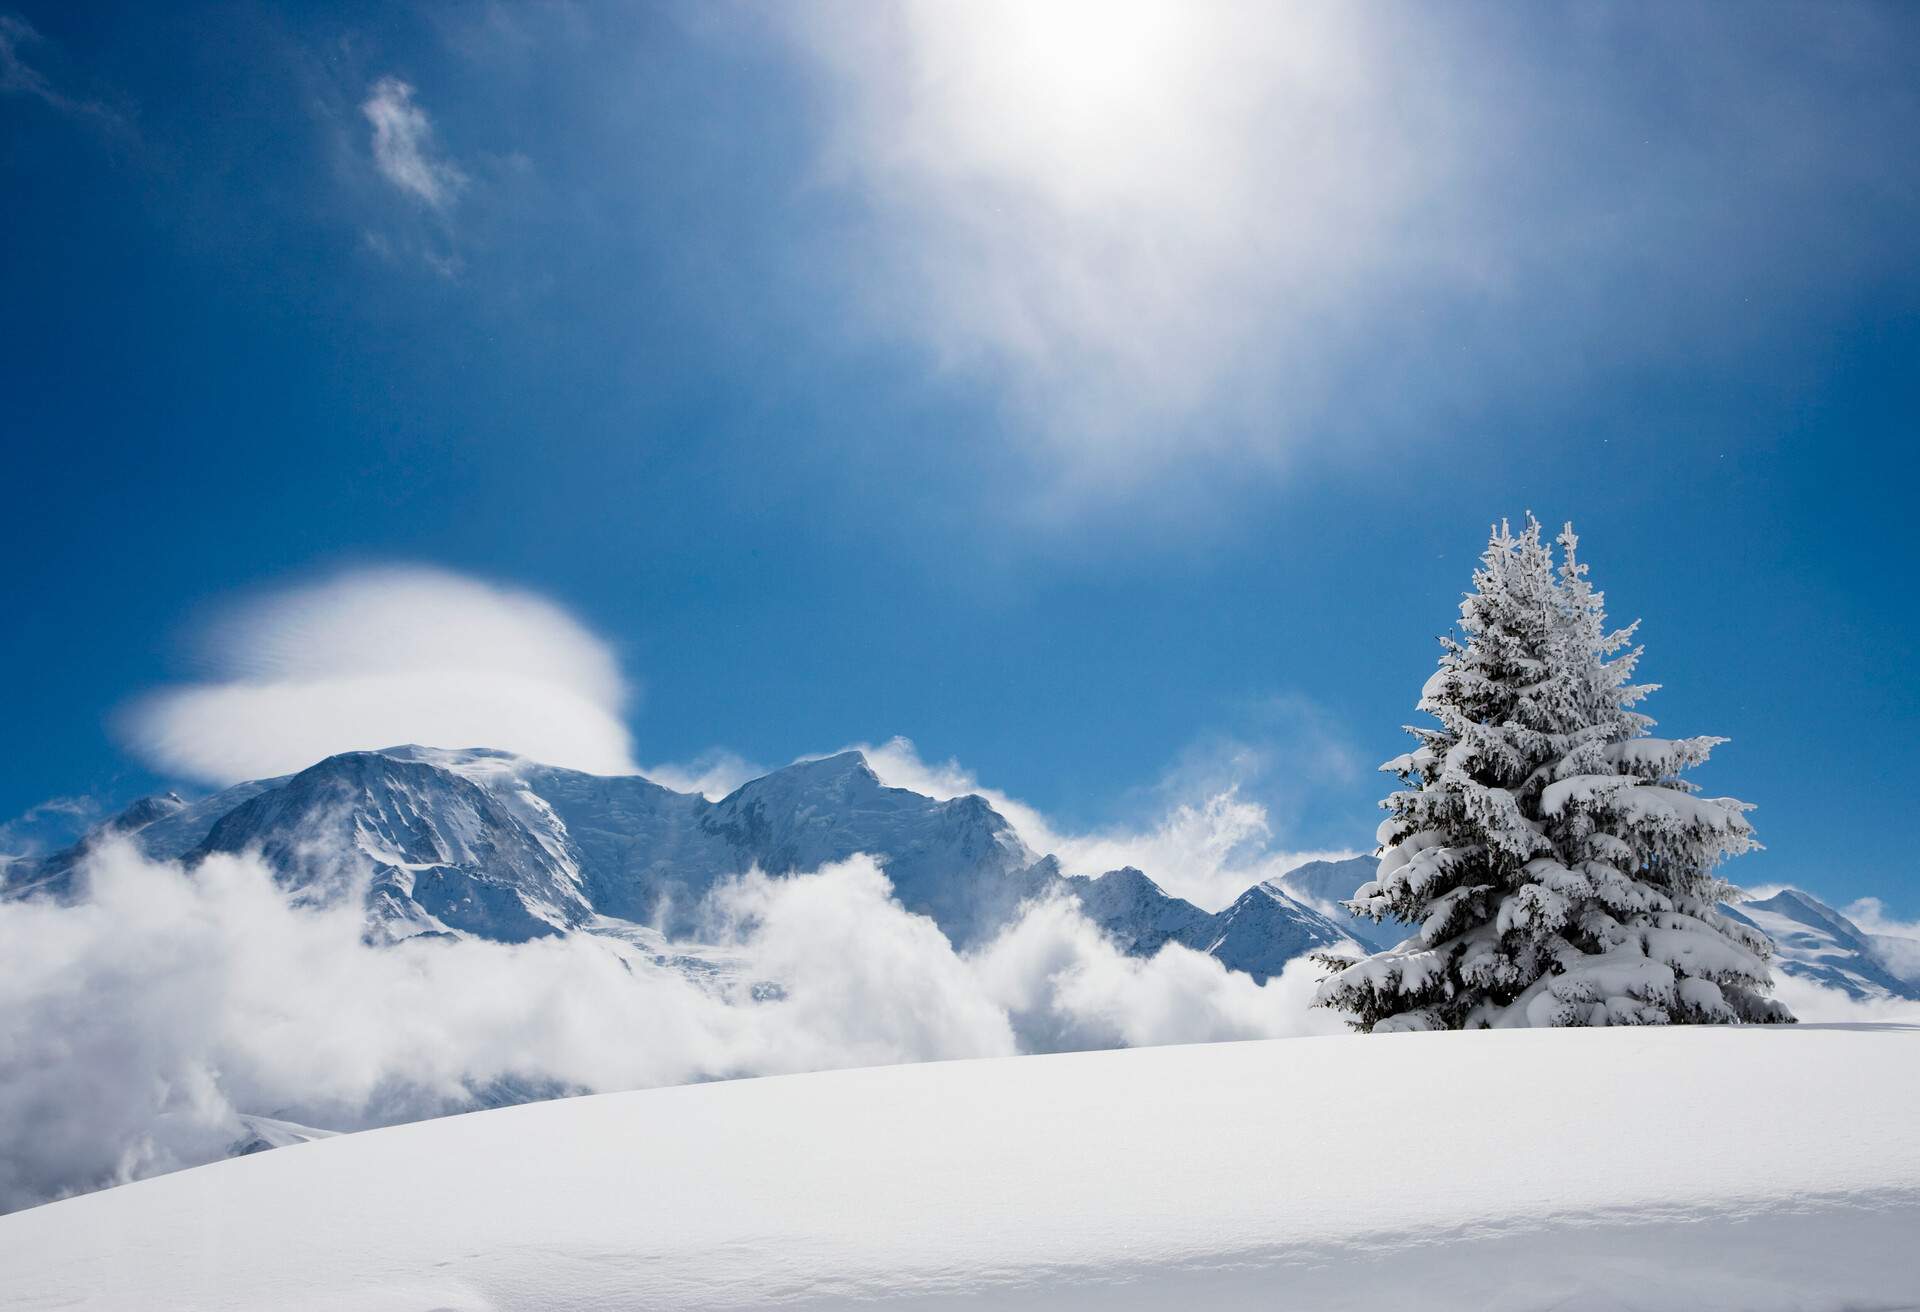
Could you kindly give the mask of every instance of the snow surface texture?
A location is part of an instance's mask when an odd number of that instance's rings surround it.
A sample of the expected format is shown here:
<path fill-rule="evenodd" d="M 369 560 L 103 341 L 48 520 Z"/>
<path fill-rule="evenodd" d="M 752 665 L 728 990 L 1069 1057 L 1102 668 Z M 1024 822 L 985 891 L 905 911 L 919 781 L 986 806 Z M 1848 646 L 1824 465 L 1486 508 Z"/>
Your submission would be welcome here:
<path fill-rule="evenodd" d="M 542 1103 L 293 1146 L 0 1218 L 1 1308 L 484 1310 L 522 1309 L 828 1307 L 879 1299 L 927 1307 L 1585 1309 L 1771 1312 L 1913 1307 L 1920 1292 L 1920 1128 L 1909 1094 L 1920 1082 L 1920 1029 L 1798 1028 L 1583 1030 L 1361 1036 L 961 1062 L 766 1079 Z M 1499 1116 L 1458 1117 L 1414 1146 L 1378 1131 L 1403 1119 L 1414 1089 L 1432 1109 L 1499 1105 Z"/>

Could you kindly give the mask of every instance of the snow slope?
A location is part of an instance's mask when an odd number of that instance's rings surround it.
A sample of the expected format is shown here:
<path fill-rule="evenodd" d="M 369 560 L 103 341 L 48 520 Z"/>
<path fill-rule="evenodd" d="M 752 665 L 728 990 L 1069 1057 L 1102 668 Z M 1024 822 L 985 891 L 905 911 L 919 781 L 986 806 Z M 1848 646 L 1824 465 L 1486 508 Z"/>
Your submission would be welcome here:
<path fill-rule="evenodd" d="M 507 1309 L 822 1307 L 880 1298 L 924 1306 L 1521 1309 L 1840 1309 L 1920 1306 L 1920 1123 L 1910 1099 L 1920 1080 L 1920 1030 L 1897 1027 L 1514 1031 L 1312 1039 L 947 1063 L 711 1084 L 524 1106 L 311 1142 L 0 1217 L 0 1308 Z"/>

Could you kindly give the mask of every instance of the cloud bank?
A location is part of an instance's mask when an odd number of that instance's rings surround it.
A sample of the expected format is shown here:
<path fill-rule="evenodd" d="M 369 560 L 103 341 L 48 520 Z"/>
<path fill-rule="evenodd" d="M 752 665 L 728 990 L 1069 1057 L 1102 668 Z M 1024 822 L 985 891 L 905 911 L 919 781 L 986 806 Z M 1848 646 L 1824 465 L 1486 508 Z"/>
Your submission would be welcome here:
<path fill-rule="evenodd" d="M 541 596 L 434 569 L 396 567 L 360 570 L 265 596 L 240 607 L 201 636 L 200 647 L 215 676 L 210 681 L 160 691 L 129 708 L 118 725 L 129 748 L 158 771 L 218 784 L 293 772 L 337 752 L 412 743 L 449 748 L 488 746 L 595 773 L 632 773 L 631 737 L 621 717 L 629 692 L 609 646 L 564 610 Z"/>
<path fill-rule="evenodd" d="M 1773 996 L 1788 1007 L 1801 1024 L 1903 1024 L 1920 1025 L 1920 1002 L 1894 998 L 1880 999 L 1858 999 L 1838 989 L 1827 987 L 1801 977 L 1775 972 Z"/>
<path fill-rule="evenodd" d="M 0 902 L 0 1155 L 0 1209 L 215 1159 L 244 1134 L 240 1112 L 345 1130 L 441 1114 L 503 1092 L 605 1091 L 735 1076 L 1069 1048 L 1276 1036 L 1338 1029 L 1333 1017 L 1306 1009 L 1317 971 L 1302 965 L 1261 986 L 1200 954 L 1174 947 L 1147 961 L 1122 956 L 1071 906 L 1042 903 L 978 954 L 957 954 L 931 921 L 899 907 L 883 874 L 865 858 L 788 879 L 747 878 L 717 890 L 711 912 L 726 973 L 701 982 L 657 963 L 653 950 L 582 934 L 515 945 L 413 940 L 382 949 L 364 945 L 358 898 L 327 907 L 293 906 L 257 861 L 213 856 L 190 873 L 111 844 L 89 862 L 80 903 Z"/>

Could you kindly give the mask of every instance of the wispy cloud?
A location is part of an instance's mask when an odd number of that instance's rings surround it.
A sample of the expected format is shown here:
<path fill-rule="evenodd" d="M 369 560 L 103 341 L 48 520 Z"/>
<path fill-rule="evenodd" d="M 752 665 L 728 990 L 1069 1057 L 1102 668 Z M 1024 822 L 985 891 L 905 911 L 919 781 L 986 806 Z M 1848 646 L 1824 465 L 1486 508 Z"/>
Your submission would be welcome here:
<path fill-rule="evenodd" d="M 1882 900 L 1876 897 L 1865 897 L 1850 903 L 1844 910 L 1844 914 L 1858 926 L 1870 933 L 1902 937 L 1920 940 L 1920 921 L 1904 921 L 1889 913 Z"/>
<path fill-rule="evenodd" d="M 640 772 L 662 786 L 686 793 L 697 793 L 717 802 L 745 783 L 768 772 L 767 767 L 751 762 L 736 753 L 722 749 L 705 751 L 688 762 L 644 766 Z"/>
<path fill-rule="evenodd" d="M 1843 913 L 1857 925 L 1875 937 L 1874 946 L 1883 964 L 1899 977 L 1920 985 L 1920 920 L 1902 920 L 1888 912 L 1883 902 L 1878 897 L 1866 897 L 1849 904 Z"/>
<path fill-rule="evenodd" d="M 372 129 L 372 149 L 375 165 L 384 178 L 408 197 L 439 211 L 448 208 L 469 183 L 466 174 L 440 151 L 428 113 L 415 102 L 415 88 L 397 77 L 387 76 L 375 81 L 360 108 Z"/>
<path fill-rule="evenodd" d="M 0 824 L 0 875 L 12 861 L 40 855 L 51 849 L 67 845 L 101 818 L 102 811 L 98 800 L 88 797 L 54 797 L 36 804 L 12 819 Z"/>
<path fill-rule="evenodd" d="M 545 762 L 602 773 L 632 772 L 631 737 L 621 717 L 629 691 L 609 645 L 559 606 L 537 595 L 426 567 L 389 567 L 359 570 L 247 601 L 197 637 L 215 677 L 209 681 L 161 691 L 128 709 L 120 725 L 130 747 L 154 768 L 220 784 L 300 769 L 329 754 L 410 742 L 449 748 L 484 746 L 518 752 Z"/>
<path fill-rule="evenodd" d="M 104 127 L 119 129 L 125 127 L 125 119 L 117 112 L 99 101 L 71 96 L 61 91 L 47 75 L 28 61 L 23 52 L 24 48 L 44 43 L 44 39 L 32 25 L 16 16 L 0 12 L 0 94 L 29 96 L 60 112 L 90 119 Z"/>

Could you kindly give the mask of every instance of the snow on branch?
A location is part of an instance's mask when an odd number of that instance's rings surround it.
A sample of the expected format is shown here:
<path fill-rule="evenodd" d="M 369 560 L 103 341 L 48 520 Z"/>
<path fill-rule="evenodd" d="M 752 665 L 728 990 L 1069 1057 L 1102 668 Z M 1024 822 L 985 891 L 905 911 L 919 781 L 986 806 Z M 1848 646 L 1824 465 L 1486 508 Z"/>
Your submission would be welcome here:
<path fill-rule="evenodd" d="M 1743 801 L 1700 797 L 1683 773 L 1706 761 L 1723 737 L 1654 738 L 1651 718 L 1633 708 L 1658 686 L 1632 682 L 1643 649 L 1632 644 L 1638 624 L 1611 629 L 1570 525 L 1558 537 L 1559 563 L 1532 516 L 1517 535 L 1505 521 L 1494 530 L 1461 608 L 1460 638 L 1443 638 L 1439 664 L 1416 702 L 1440 727 L 1409 727 L 1420 746 L 1380 767 L 1407 785 L 1385 798 L 1378 872 L 1347 905 L 1356 914 L 1406 923 L 1413 931 L 1399 947 L 1355 962 L 1331 958 L 1317 999 L 1367 1031 L 1498 1026 L 1768 1022 L 1793 1018 L 1768 997 L 1770 942 L 1716 909 L 1729 887 L 1714 872 L 1721 861 L 1757 847 Z"/>

